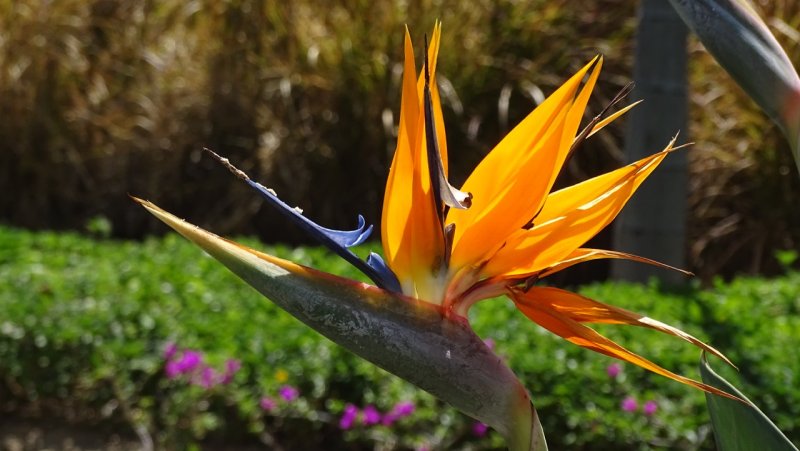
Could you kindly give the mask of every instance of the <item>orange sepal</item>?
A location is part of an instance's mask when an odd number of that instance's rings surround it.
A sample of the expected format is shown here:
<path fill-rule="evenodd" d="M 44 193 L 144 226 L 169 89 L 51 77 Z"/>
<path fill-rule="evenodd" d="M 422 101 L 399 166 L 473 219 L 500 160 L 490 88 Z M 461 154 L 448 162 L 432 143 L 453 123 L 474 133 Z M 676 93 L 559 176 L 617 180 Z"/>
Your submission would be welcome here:
<path fill-rule="evenodd" d="M 740 401 L 745 402 L 737 397 L 698 381 L 674 373 L 630 351 L 586 326 L 580 322 L 603 322 L 628 324 L 623 315 L 613 315 L 609 309 L 580 308 L 582 301 L 571 301 L 562 290 L 546 291 L 556 289 L 534 288 L 525 293 L 519 290 L 512 290 L 511 295 L 520 311 L 530 319 L 551 332 L 574 344 L 599 353 L 634 364 L 655 373 L 710 393 Z M 691 336 L 673 328 L 669 331 L 660 329 L 651 324 L 638 324 L 678 336 L 690 342 Z M 708 346 L 704 345 L 698 341 L 703 349 L 713 350 L 715 355 L 722 356 L 719 352 Z M 671 333 L 676 330 L 679 334 Z"/>
<path fill-rule="evenodd" d="M 543 278 L 577 264 L 589 261 L 601 259 L 623 259 L 648 264 L 662 268 L 682 273 L 690 277 L 692 273 L 654 260 L 632 254 L 621 252 L 608 250 L 585 248 L 578 248 L 562 260 L 554 264 L 540 273 L 537 277 Z"/>
<path fill-rule="evenodd" d="M 413 45 L 407 28 L 404 47 L 405 56 L 402 99 L 397 147 L 390 171 L 385 192 L 382 222 L 382 239 L 387 263 L 397 276 L 406 294 L 415 295 L 417 282 L 423 282 L 430 274 L 435 264 L 443 259 L 444 249 L 444 239 L 433 199 L 427 160 L 424 147 L 425 141 L 424 118 L 422 113 L 422 93 L 415 67 Z M 431 75 L 434 75 L 438 53 L 441 28 L 438 22 L 434 28 L 433 37 L 428 52 Z M 434 115 L 441 118 L 441 106 L 436 102 Z M 444 140 L 444 126 L 438 139 Z"/>
<path fill-rule="evenodd" d="M 595 80 L 599 66 L 596 58 L 584 67 L 550 96 L 522 121 L 485 157 L 468 178 L 460 190 L 473 194 L 472 205 L 468 210 L 451 209 L 445 222 L 455 224 L 455 235 L 451 262 L 453 269 L 457 270 L 464 266 L 478 264 L 480 259 L 497 249 L 508 235 L 523 225 L 543 202 L 572 142 L 582 111 L 582 105 L 575 105 L 575 95 L 582 80 L 592 66 L 597 66 L 586 88 Z M 585 97 L 582 91 L 580 101 Z"/>
<path fill-rule="evenodd" d="M 638 187 L 673 149 L 671 143 L 665 150 L 610 173 L 602 175 L 549 195 L 543 209 L 534 221 L 534 228 L 520 229 L 507 238 L 505 245 L 490 258 L 482 270 L 482 276 L 489 277 L 499 275 L 518 277 L 534 273 L 558 263 L 607 226 L 618 214 Z"/>

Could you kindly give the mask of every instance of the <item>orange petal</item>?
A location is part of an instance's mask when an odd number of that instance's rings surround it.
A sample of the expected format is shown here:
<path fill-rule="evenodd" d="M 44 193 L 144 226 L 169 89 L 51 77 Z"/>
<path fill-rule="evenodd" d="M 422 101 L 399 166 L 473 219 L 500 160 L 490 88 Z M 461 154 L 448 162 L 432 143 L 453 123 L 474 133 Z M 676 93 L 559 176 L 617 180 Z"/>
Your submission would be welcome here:
<path fill-rule="evenodd" d="M 436 78 L 436 73 L 438 56 L 441 40 L 441 22 L 437 21 L 435 24 L 428 50 L 428 56 L 431 85 L 431 92 L 435 125 L 437 133 L 437 138 L 445 176 L 448 172 L 448 159 L 445 128 Z M 419 111 L 423 111 L 422 108 L 425 74 L 422 70 L 417 80 L 417 93 L 420 100 Z M 421 143 L 425 143 L 425 138 L 423 135 Z"/>
<path fill-rule="evenodd" d="M 419 100 L 416 87 L 416 74 L 413 47 L 408 29 L 406 29 L 404 48 L 405 57 L 402 90 L 402 98 L 397 146 L 390 169 L 385 192 L 381 225 L 382 242 L 387 263 L 395 272 L 402 283 L 408 278 L 410 267 L 410 232 L 408 228 L 411 211 L 413 193 L 412 189 L 415 163 L 414 159 L 413 144 L 417 141 L 416 137 L 419 115 Z"/>
<path fill-rule="evenodd" d="M 592 66 L 597 66 L 586 88 L 595 81 L 599 67 L 596 58 L 583 68 L 540 105 L 508 134 L 481 162 L 463 185 L 462 191 L 473 193 L 472 206 L 467 210 L 450 210 L 446 222 L 456 225 L 451 265 L 454 271 L 463 266 L 477 264 L 480 259 L 497 248 L 509 234 L 523 226 L 540 206 L 549 190 L 571 144 L 583 111 L 583 106 L 572 101 L 582 80 Z M 584 89 L 577 103 L 581 103 L 588 95 Z"/>
<path fill-rule="evenodd" d="M 591 131 L 587 136 L 587 138 L 592 136 L 617 119 L 626 113 L 630 110 L 637 105 L 643 101 L 639 100 L 623 108 L 595 124 Z"/>
<path fill-rule="evenodd" d="M 433 113 L 437 135 L 438 144 L 445 176 L 448 174 L 448 159 L 446 135 L 442 109 L 439 91 L 437 84 L 432 77 L 431 90 L 431 94 L 433 106 Z"/>
<path fill-rule="evenodd" d="M 482 269 L 482 275 L 488 277 L 497 275 L 518 276 L 534 273 L 554 265 L 561 261 L 599 232 L 613 220 L 639 186 L 673 148 L 671 142 L 667 149 L 614 172 L 600 176 L 552 194 L 548 197 L 542 210 L 535 220 L 535 226 L 528 230 L 520 229 L 510 236 L 504 246 L 493 255 Z"/>
<path fill-rule="evenodd" d="M 730 365 L 734 366 L 721 352 L 702 342 L 693 336 L 666 324 L 648 317 L 620 308 L 602 303 L 575 293 L 551 287 L 533 287 L 528 292 L 521 295 L 523 299 L 528 299 L 538 305 L 557 311 L 575 321 L 582 323 L 622 324 L 649 328 L 680 338 L 718 357 Z"/>
<path fill-rule="evenodd" d="M 431 96 L 433 103 L 433 118 L 435 122 L 436 130 L 436 138 L 439 144 L 439 152 L 442 158 L 442 165 L 447 176 L 447 138 L 445 132 L 441 101 L 439 94 L 439 89 L 436 83 L 436 64 L 439 57 L 439 48 L 441 44 L 442 36 L 442 23 L 437 20 L 433 27 L 433 32 L 431 35 L 431 41 L 428 45 L 428 70 L 430 71 L 431 87 Z M 422 104 L 425 85 L 425 73 L 423 68 L 417 79 L 417 96 L 419 100 L 419 109 L 421 115 L 423 110 Z M 421 143 L 425 142 L 424 135 Z"/>
<path fill-rule="evenodd" d="M 713 387 L 683 376 L 678 375 L 630 351 L 569 316 L 578 314 L 572 309 L 565 313 L 555 308 L 552 304 L 558 304 L 558 296 L 532 288 L 527 294 L 516 290 L 512 292 L 512 296 L 518 308 L 530 319 L 551 332 L 577 345 L 593 351 L 631 363 L 658 374 L 710 393 L 741 401 L 739 398 Z M 687 339 L 681 331 L 681 338 Z M 584 312 L 583 315 L 591 315 Z"/>
<path fill-rule="evenodd" d="M 602 68 L 603 60 L 602 56 L 595 58 L 596 63 L 586 82 L 577 96 L 567 116 L 558 157 L 555 168 L 551 173 L 550 181 L 545 192 L 549 193 L 567 157 L 578 132 L 578 129 L 590 97 Z M 545 199 L 542 199 L 540 204 L 535 206 L 535 210 L 528 213 L 531 215 L 538 211 Z M 525 224 L 530 218 L 528 216 L 522 224 Z"/>
<path fill-rule="evenodd" d="M 657 261 L 631 254 L 621 252 L 606 250 L 586 248 L 579 248 L 559 262 L 542 271 L 537 277 L 543 278 L 563 270 L 576 264 L 588 261 L 600 259 L 624 259 L 652 265 L 671 270 L 680 272 L 688 276 L 692 276 L 692 273 Z"/>
<path fill-rule="evenodd" d="M 402 102 L 397 147 L 387 182 L 382 219 L 382 237 L 387 263 L 397 276 L 406 294 L 417 296 L 419 283 L 428 287 L 437 264 L 444 260 L 444 240 L 434 202 L 425 150 L 424 119 L 422 112 L 422 93 L 415 68 L 413 46 L 407 29 L 406 31 Z M 435 69 L 439 43 L 440 27 L 437 23 L 429 50 L 429 64 L 432 74 Z M 441 117 L 441 108 L 437 103 L 434 110 L 438 110 Z"/>
<path fill-rule="evenodd" d="M 570 186 L 552 193 L 547 197 L 545 204 L 534 223 L 542 223 L 567 214 L 572 211 L 601 197 L 622 183 L 638 182 L 637 186 L 644 180 L 673 149 L 674 140 L 662 151 L 654 154 L 615 170 L 592 178 L 578 184 Z"/>

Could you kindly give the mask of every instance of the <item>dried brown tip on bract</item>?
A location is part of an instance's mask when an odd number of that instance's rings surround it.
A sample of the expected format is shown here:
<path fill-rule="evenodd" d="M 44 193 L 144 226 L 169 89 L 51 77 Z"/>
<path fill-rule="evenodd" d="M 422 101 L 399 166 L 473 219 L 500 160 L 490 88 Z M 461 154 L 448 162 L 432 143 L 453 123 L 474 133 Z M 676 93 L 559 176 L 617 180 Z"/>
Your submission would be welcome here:
<path fill-rule="evenodd" d="M 230 160 L 221 156 L 208 148 L 204 147 L 203 150 L 210 154 L 212 157 L 224 166 L 231 172 L 239 178 L 246 181 L 250 179 L 248 175 L 230 163 Z"/>

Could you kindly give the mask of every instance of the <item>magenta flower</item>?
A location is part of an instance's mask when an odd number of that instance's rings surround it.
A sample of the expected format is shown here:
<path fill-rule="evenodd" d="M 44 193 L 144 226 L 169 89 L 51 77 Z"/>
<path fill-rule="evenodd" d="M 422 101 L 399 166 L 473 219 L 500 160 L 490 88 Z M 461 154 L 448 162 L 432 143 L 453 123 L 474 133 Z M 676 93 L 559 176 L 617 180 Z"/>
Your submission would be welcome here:
<path fill-rule="evenodd" d="M 362 423 L 366 426 L 377 424 L 381 422 L 381 415 L 376 408 L 372 405 L 368 405 L 362 409 Z"/>
<path fill-rule="evenodd" d="M 174 342 L 168 342 L 165 347 L 163 353 L 163 358 L 168 361 L 171 361 L 177 352 L 178 348 L 177 349 L 177 344 Z"/>
<path fill-rule="evenodd" d="M 173 359 L 168 361 L 165 367 L 165 371 L 168 378 L 173 379 L 182 374 L 190 373 L 202 364 L 202 354 L 198 352 L 189 350 L 183 352 L 180 359 L 175 360 L 172 354 Z"/>
<path fill-rule="evenodd" d="M 384 415 L 381 422 L 384 426 L 390 426 L 396 421 L 400 418 L 390 412 Z"/>
<path fill-rule="evenodd" d="M 626 412 L 635 412 L 638 408 L 638 404 L 635 398 L 628 396 L 622 401 L 621 405 L 621 409 Z"/>
<path fill-rule="evenodd" d="M 350 429 L 353 425 L 353 424 L 359 413 L 359 409 L 355 405 L 351 404 L 347 404 L 345 407 L 342 415 L 339 422 L 339 427 L 344 430 Z"/>
<path fill-rule="evenodd" d="M 410 401 L 402 401 L 395 405 L 390 412 L 384 415 L 382 422 L 382 425 L 389 426 L 399 419 L 409 416 L 415 411 L 415 404 Z"/>
<path fill-rule="evenodd" d="M 212 368 L 208 366 L 204 366 L 200 372 L 199 377 L 194 378 L 193 382 L 198 385 L 206 389 L 212 388 L 217 382 L 216 372 Z"/>
<path fill-rule="evenodd" d="M 651 416 L 656 412 L 658 408 L 657 403 L 653 400 L 648 400 L 643 406 L 643 413 L 647 416 Z"/>
<path fill-rule="evenodd" d="M 622 368 L 621 364 L 617 362 L 610 364 L 606 369 L 607 374 L 610 378 L 614 379 L 618 377 L 621 372 Z"/>
<path fill-rule="evenodd" d="M 169 361 L 165 367 L 165 372 L 168 379 L 173 379 L 177 377 L 181 374 L 179 367 L 178 362 L 174 361 Z"/>
<path fill-rule="evenodd" d="M 228 359 L 225 363 L 225 370 L 222 377 L 221 382 L 222 384 L 226 384 L 230 383 L 233 379 L 234 375 L 241 369 L 241 361 L 234 359 Z"/>
<path fill-rule="evenodd" d="M 412 414 L 415 410 L 415 404 L 410 401 L 404 401 L 399 403 L 394 406 L 391 412 L 396 415 L 400 418 L 408 416 Z"/>
<path fill-rule="evenodd" d="M 260 400 L 259 405 L 263 411 L 271 411 L 275 409 L 277 405 L 275 401 L 271 398 L 267 397 L 262 397 Z"/>
<path fill-rule="evenodd" d="M 291 402 L 295 400 L 299 397 L 299 391 L 295 387 L 288 385 L 283 385 L 279 390 L 279 394 L 282 399 L 286 402 Z"/>
<path fill-rule="evenodd" d="M 475 422 L 472 426 L 472 432 L 475 436 L 480 437 L 482 437 L 486 435 L 488 431 L 488 425 L 485 424 L 481 422 Z"/>
<path fill-rule="evenodd" d="M 177 368 L 179 372 L 183 374 L 188 373 L 192 371 L 202 364 L 203 359 L 202 354 L 196 351 L 190 350 L 186 350 L 177 362 Z"/>

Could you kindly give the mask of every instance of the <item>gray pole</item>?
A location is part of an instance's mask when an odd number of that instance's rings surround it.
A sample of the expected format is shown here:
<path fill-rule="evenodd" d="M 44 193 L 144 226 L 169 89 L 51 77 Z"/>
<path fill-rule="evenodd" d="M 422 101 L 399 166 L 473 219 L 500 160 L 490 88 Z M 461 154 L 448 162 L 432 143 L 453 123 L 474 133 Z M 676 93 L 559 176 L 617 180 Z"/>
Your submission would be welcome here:
<path fill-rule="evenodd" d="M 678 144 L 688 141 L 687 112 L 687 63 L 686 46 L 687 28 L 667 0 L 642 0 L 640 4 L 635 57 L 633 99 L 644 99 L 643 103 L 632 110 L 628 119 L 626 135 L 626 159 L 631 162 L 661 150 L 676 133 L 680 132 Z M 679 151 L 670 155 L 643 184 L 625 208 L 615 224 L 614 235 L 614 249 L 654 259 L 678 267 L 685 268 L 686 258 L 687 162 L 686 151 Z M 669 285 L 681 284 L 686 280 L 682 274 L 638 263 L 614 260 L 612 264 L 612 277 L 619 280 L 645 282 L 652 277 L 657 277 Z"/>

